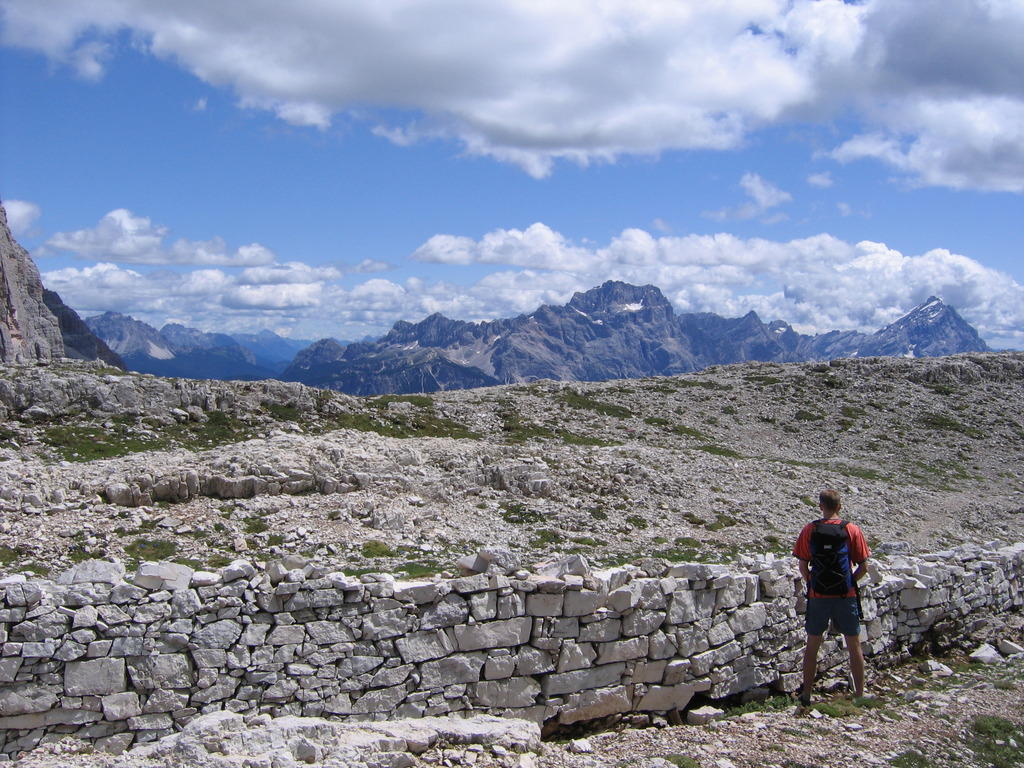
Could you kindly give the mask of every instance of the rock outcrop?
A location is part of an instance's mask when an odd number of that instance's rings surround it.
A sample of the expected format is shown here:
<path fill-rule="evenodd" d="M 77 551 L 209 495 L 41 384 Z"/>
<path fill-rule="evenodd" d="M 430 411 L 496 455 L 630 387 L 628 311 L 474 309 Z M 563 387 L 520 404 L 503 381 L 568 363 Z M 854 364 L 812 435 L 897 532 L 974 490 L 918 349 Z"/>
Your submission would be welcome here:
<path fill-rule="evenodd" d="M 6 212 L 0 204 L 0 362 L 27 362 L 59 358 L 64 355 L 64 345 L 58 320 L 44 302 L 42 284 L 39 272 L 26 251 L 14 240 L 7 223 Z"/>

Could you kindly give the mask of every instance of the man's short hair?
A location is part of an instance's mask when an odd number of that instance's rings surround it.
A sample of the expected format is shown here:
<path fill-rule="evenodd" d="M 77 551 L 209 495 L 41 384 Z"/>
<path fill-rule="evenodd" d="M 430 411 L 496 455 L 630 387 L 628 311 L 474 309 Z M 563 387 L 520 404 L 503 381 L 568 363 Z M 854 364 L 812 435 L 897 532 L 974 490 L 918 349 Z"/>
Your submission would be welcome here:
<path fill-rule="evenodd" d="M 825 489 L 820 492 L 819 497 L 819 504 L 824 510 L 830 513 L 834 513 L 839 511 L 841 507 L 840 493 L 833 489 Z"/>

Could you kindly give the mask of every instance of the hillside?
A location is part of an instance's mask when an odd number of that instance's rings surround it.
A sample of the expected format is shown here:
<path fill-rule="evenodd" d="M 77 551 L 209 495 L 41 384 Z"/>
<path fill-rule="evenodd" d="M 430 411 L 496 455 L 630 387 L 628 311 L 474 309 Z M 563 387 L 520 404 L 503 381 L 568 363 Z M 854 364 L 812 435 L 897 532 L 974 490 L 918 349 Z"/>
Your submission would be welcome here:
<path fill-rule="evenodd" d="M 848 517 L 862 524 L 876 549 L 934 550 L 963 542 L 1024 538 L 1024 388 L 1024 353 L 981 353 L 934 359 L 871 358 L 820 364 L 747 363 L 671 377 L 582 384 L 550 381 L 432 395 L 358 398 L 281 382 L 200 382 L 122 373 L 93 363 L 5 367 L 0 381 L 0 410 L 6 421 L 0 437 L 0 557 L 5 571 L 55 572 L 90 555 L 135 560 L 169 558 L 213 568 L 243 553 L 258 560 L 288 554 L 337 562 L 348 571 L 393 570 L 416 574 L 453 570 L 455 561 L 486 546 L 507 546 L 525 563 L 557 552 L 583 554 L 594 563 L 635 562 L 645 558 L 725 560 L 744 550 L 786 553 L 800 525 L 815 514 L 813 498 L 823 485 L 843 491 Z"/>

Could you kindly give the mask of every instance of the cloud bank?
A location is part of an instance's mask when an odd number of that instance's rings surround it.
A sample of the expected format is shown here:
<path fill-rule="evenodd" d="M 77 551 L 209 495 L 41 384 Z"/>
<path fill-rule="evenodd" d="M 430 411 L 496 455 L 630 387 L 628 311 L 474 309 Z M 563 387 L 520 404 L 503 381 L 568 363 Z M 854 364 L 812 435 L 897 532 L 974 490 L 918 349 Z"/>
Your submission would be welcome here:
<path fill-rule="evenodd" d="M 83 259 L 116 261 L 120 263 L 164 265 L 252 266 L 273 264 L 275 257 L 271 251 L 258 243 L 248 244 L 230 252 L 223 239 L 216 237 L 206 241 L 194 241 L 179 239 L 167 247 L 164 242 L 168 232 L 166 227 L 155 225 L 147 217 L 137 216 L 127 209 L 116 209 L 106 214 L 95 227 L 68 232 L 56 233 L 47 240 L 40 255 L 56 252 L 66 252 Z"/>
<path fill-rule="evenodd" d="M 36 203 L 14 199 L 9 199 L 2 202 L 6 213 L 9 228 L 15 237 L 23 237 L 27 235 L 41 215 L 41 209 Z"/>
<path fill-rule="evenodd" d="M 255 0 L 242 4 L 152 0 L 91 0 L 86 4 L 49 0 L 0 0 L 2 42 L 38 51 L 89 79 L 98 79 L 126 44 L 179 66 L 210 85 L 232 89 L 242 107 L 269 111 L 287 123 L 325 129 L 341 116 L 366 122 L 375 133 L 401 145 L 436 138 L 458 141 L 465 152 L 516 164 L 540 178 L 560 159 L 584 164 L 680 149 L 727 150 L 740 147 L 754 131 L 772 125 L 842 121 L 843 129 L 830 153 L 839 163 L 872 159 L 897 169 L 916 184 L 1020 192 L 1024 187 L 1024 5 L 1014 0 L 944 0 L 940 7 L 917 0 L 722 0 L 713 3 L 634 0 L 534 2 L 527 0 L 352 0 L 343 3 Z"/>

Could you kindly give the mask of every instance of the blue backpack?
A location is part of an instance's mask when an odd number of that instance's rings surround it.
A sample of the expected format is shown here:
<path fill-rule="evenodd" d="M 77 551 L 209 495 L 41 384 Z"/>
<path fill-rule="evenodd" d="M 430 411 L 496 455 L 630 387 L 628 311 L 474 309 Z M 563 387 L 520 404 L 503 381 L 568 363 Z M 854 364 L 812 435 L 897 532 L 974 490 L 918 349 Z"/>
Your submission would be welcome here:
<path fill-rule="evenodd" d="M 836 524 L 821 519 L 814 522 L 814 527 L 810 539 L 811 560 L 810 565 L 811 575 L 810 586 L 817 594 L 831 596 L 845 596 L 855 587 L 850 564 L 850 540 L 846 521 Z"/>

